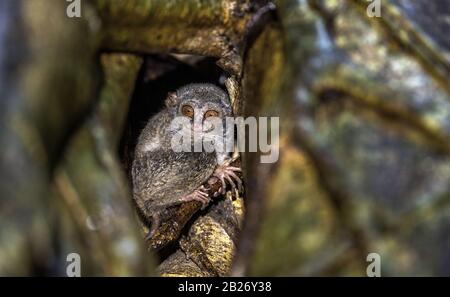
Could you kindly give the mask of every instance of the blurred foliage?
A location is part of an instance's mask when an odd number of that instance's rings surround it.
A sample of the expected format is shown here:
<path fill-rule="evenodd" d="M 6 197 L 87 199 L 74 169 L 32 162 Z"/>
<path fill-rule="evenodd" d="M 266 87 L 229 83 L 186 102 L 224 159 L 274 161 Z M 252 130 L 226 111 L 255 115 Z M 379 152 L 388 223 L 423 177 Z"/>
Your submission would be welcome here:
<path fill-rule="evenodd" d="M 449 57 L 442 28 L 450 28 L 442 21 L 448 14 L 448 4 L 443 1 L 426 2 L 422 1 L 382 1 L 382 18 L 367 18 L 363 1 L 309 1 L 310 6 L 293 1 L 281 1 L 278 7 L 281 21 L 286 31 L 287 56 L 291 63 L 287 78 L 287 95 L 294 100 L 289 105 L 291 117 L 287 129 L 293 130 L 282 147 L 281 162 L 268 189 L 270 193 L 254 258 L 250 261 L 251 273 L 257 275 L 365 275 L 366 255 L 372 252 L 380 253 L 382 265 L 382 275 L 448 275 L 448 213 L 450 176 L 449 149 L 449 98 L 447 76 Z M 441 28 L 431 30 L 430 22 Z"/>

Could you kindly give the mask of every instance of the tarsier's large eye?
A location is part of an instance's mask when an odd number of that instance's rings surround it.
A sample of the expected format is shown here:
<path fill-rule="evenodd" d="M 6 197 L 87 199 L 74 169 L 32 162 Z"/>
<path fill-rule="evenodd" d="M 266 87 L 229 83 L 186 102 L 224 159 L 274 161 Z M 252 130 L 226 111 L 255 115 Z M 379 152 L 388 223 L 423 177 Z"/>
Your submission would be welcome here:
<path fill-rule="evenodd" d="M 205 119 L 211 117 L 218 117 L 219 115 L 219 113 L 217 111 L 213 110 L 208 110 L 204 115 L 204 117 Z"/>
<path fill-rule="evenodd" d="M 193 118 L 194 114 L 194 110 L 192 106 L 188 105 L 184 105 L 184 107 L 183 105 L 181 111 L 183 115 L 189 117 L 189 118 Z"/>

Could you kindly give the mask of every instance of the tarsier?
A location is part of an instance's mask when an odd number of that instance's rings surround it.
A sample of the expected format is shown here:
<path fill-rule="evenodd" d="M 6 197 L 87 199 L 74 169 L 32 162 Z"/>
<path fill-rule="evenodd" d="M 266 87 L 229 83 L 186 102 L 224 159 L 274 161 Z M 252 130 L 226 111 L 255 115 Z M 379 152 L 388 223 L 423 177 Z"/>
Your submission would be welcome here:
<path fill-rule="evenodd" d="M 211 200 L 203 185 L 210 178 L 220 179 L 222 185 L 220 191 L 224 194 L 226 186 L 230 184 L 232 188 L 241 187 L 242 182 L 236 173 L 242 169 L 230 165 L 230 153 L 226 151 L 184 151 L 178 152 L 173 149 L 173 137 L 183 129 L 197 136 L 205 136 L 208 129 L 207 123 L 214 119 L 224 122 L 226 117 L 232 116 L 232 110 L 228 96 L 222 89 L 211 84 L 191 84 L 181 88 L 167 96 L 164 109 L 151 117 L 139 137 L 132 166 L 133 196 L 137 206 L 146 219 L 152 222 L 148 237 L 152 237 L 160 223 L 160 216 L 163 210 L 171 206 L 185 202 L 195 200 L 202 202 L 205 207 Z M 173 124 L 173 119 L 182 119 L 183 128 Z M 203 141 L 203 137 L 196 137 L 192 139 L 192 146 L 199 141 Z"/>

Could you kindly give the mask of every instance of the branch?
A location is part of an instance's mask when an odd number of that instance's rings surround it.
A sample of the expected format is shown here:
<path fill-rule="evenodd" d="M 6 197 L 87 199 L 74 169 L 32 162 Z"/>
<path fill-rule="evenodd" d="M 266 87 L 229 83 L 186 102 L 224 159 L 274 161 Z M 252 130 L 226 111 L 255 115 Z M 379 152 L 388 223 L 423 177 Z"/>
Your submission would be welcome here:
<path fill-rule="evenodd" d="M 439 84 L 448 95 L 450 95 L 450 84 L 448 84 L 448 77 L 450 77 L 450 65 L 443 55 L 443 51 L 425 37 L 423 33 L 416 27 L 405 17 L 399 12 L 397 7 L 390 1 L 383 1 L 383 17 L 370 18 L 370 21 L 378 25 L 378 29 L 387 34 L 394 43 L 405 52 L 420 63 L 424 70 L 430 74 Z M 362 16 L 367 17 L 366 9 L 367 7 L 367 2 L 358 0 L 350 0 L 350 2 Z"/>
<path fill-rule="evenodd" d="M 411 133 L 419 134 L 426 144 L 432 146 L 436 151 L 450 155 L 450 138 L 441 127 L 426 120 L 419 114 L 406 106 L 398 103 L 401 101 L 406 102 L 402 93 L 395 91 L 373 78 L 365 77 L 365 73 L 357 72 L 347 67 L 342 66 L 337 68 L 335 67 L 328 71 L 320 75 L 312 86 L 312 90 L 319 99 L 329 92 L 335 92 L 345 95 L 356 104 L 375 112 L 382 118 L 391 122 L 403 125 L 409 128 Z M 398 98 L 395 100 L 388 100 L 385 98 Z M 409 137 L 416 141 L 418 137 Z"/>
<path fill-rule="evenodd" d="M 253 1 L 247 0 L 240 1 L 232 0 L 210 0 L 206 1 L 188 0 L 148 0 L 144 2 L 138 0 L 116 1 L 93 0 L 103 21 L 103 37 L 102 46 L 104 50 L 147 53 L 176 53 L 201 55 L 219 58 L 217 64 L 225 70 L 234 75 L 240 76 L 242 69 L 242 55 L 245 50 L 247 35 L 252 35 L 259 30 L 254 28 L 262 27 L 260 19 L 271 9 L 256 7 Z"/>

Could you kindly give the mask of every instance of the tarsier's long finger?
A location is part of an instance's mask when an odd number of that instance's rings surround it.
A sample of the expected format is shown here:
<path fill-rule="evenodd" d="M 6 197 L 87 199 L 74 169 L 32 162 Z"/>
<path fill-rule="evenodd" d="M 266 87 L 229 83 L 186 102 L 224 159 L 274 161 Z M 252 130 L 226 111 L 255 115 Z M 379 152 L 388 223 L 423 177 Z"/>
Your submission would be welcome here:
<path fill-rule="evenodd" d="M 197 194 L 198 195 L 203 198 L 208 198 L 209 196 L 206 192 L 198 191 Z"/>
<path fill-rule="evenodd" d="M 221 176 L 220 174 L 219 178 L 221 182 L 222 186 L 221 189 L 221 193 L 224 194 L 225 194 L 226 190 L 226 183 L 222 174 Z"/>
<path fill-rule="evenodd" d="M 228 170 L 240 172 L 242 171 L 242 169 L 238 167 L 228 166 L 224 169 Z"/>
<path fill-rule="evenodd" d="M 230 171 L 226 173 L 230 176 L 237 182 L 238 186 L 238 189 L 241 193 L 242 192 L 243 186 L 242 181 L 234 172 Z"/>
<path fill-rule="evenodd" d="M 205 198 L 209 198 L 209 197 L 208 193 L 202 190 L 196 190 L 195 193 L 201 197 Z"/>
<path fill-rule="evenodd" d="M 200 200 L 205 201 L 209 201 L 209 196 L 208 195 L 204 196 L 206 195 L 201 195 L 199 194 L 198 196 Z"/>
<path fill-rule="evenodd" d="M 209 203 L 209 198 L 207 195 L 206 197 L 199 194 L 199 193 L 195 193 L 197 194 L 194 194 L 193 198 L 198 201 L 205 205 L 205 204 Z"/>
<path fill-rule="evenodd" d="M 203 185 L 202 185 L 197 189 L 200 191 L 205 192 L 209 190 L 209 188 L 208 188 Z"/>
<path fill-rule="evenodd" d="M 204 198 L 209 199 L 209 195 L 206 193 L 202 194 L 202 198 L 203 196 Z"/>
<path fill-rule="evenodd" d="M 236 185 L 231 177 L 227 174 L 225 174 L 226 181 L 227 180 L 230 184 L 233 191 L 234 191 L 235 188 L 236 190 Z"/>
<path fill-rule="evenodd" d="M 209 196 L 205 193 L 201 192 L 202 194 L 199 193 L 198 196 L 198 202 L 199 200 L 202 204 L 201 210 L 205 209 L 208 204 L 209 204 L 210 200 Z M 206 196 L 202 195 L 205 194 L 206 194 Z"/>

